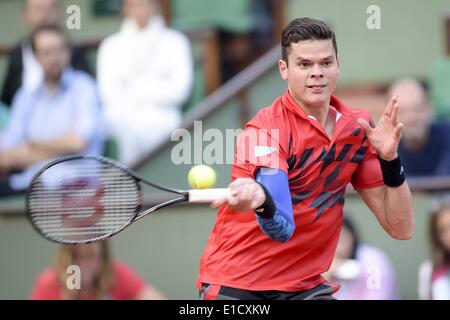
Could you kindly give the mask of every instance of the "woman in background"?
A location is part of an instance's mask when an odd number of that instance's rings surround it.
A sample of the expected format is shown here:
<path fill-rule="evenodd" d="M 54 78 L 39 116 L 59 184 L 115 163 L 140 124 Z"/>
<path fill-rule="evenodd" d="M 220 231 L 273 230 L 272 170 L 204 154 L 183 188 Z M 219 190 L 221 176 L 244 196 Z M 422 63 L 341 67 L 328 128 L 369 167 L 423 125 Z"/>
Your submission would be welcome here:
<path fill-rule="evenodd" d="M 134 299 L 145 300 L 166 299 L 159 291 L 145 283 L 141 277 L 125 264 L 112 258 L 111 252 L 107 240 L 84 245 L 63 245 L 59 246 L 53 267 L 49 267 L 38 276 L 31 294 L 31 299 L 36 300 L 102 300 L 106 299 L 117 300 L 130 300 Z M 77 283 L 74 279 L 75 274 L 78 267 L 80 277 L 77 289 Z"/>
<path fill-rule="evenodd" d="M 398 299 L 395 272 L 388 258 L 382 250 L 366 244 L 361 243 L 356 229 L 352 222 L 346 217 L 344 217 L 343 225 L 339 239 L 334 259 L 328 272 L 324 276 L 328 281 L 340 284 L 340 290 L 333 295 L 339 300 L 393 300 Z"/>
<path fill-rule="evenodd" d="M 450 300 L 450 194 L 434 199 L 431 203 L 429 226 L 429 238 L 431 250 L 431 255 L 430 260 L 424 261 L 421 265 L 419 271 L 419 286 L 418 290 L 420 299 L 446 300 Z"/>

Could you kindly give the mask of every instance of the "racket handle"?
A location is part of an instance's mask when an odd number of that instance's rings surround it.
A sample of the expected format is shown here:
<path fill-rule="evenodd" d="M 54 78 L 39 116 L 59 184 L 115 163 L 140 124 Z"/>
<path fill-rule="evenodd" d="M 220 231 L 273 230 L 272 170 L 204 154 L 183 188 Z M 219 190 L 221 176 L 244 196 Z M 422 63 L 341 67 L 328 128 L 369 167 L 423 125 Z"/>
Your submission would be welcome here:
<path fill-rule="evenodd" d="M 229 194 L 229 189 L 227 188 L 213 188 L 209 189 L 192 189 L 188 191 L 189 195 L 189 202 L 198 203 L 209 203 L 215 201 L 215 200 L 224 199 L 228 198 Z"/>

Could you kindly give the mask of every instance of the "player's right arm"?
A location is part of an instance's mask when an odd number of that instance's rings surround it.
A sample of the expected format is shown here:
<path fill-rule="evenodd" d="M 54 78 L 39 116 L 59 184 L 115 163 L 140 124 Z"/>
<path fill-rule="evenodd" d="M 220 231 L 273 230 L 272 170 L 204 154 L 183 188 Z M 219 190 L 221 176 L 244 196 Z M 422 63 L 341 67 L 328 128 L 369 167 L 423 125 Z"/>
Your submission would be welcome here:
<path fill-rule="evenodd" d="M 280 113 L 271 108 L 266 108 L 259 112 L 247 125 L 243 133 L 238 137 L 234 164 L 235 174 L 235 179 L 229 186 L 230 196 L 212 204 L 216 207 L 225 202 L 229 208 L 235 211 L 254 211 L 261 230 L 274 241 L 287 242 L 293 235 L 295 228 L 288 176 L 287 156 L 290 143 L 290 134 L 285 129 L 285 120 Z"/>
<path fill-rule="evenodd" d="M 254 211 L 261 230 L 272 239 L 279 242 L 285 242 L 290 239 L 295 229 L 291 199 L 287 174 L 281 170 L 270 168 L 260 168 L 256 174 L 256 179 L 246 178 L 241 178 L 237 179 L 229 185 L 230 195 L 227 201 L 228 208 L 238 211 Z M 213 207 L 217 207 L 226 201 L 222 200 L 212 203 Z"/>
<path fill-rule="evenodd" d="M 265 190 L 266 201 L 263 205 L 255 210 L 258 222 L 263 232 L 275 241 L 284 242 L 288 241 L 292 236 L 295 229 L 295 224 L 293 214 L 288 177 L 286 173 L 281 170 L 269 168 L 260 168 L 256 175 L 256 180 Z"/>

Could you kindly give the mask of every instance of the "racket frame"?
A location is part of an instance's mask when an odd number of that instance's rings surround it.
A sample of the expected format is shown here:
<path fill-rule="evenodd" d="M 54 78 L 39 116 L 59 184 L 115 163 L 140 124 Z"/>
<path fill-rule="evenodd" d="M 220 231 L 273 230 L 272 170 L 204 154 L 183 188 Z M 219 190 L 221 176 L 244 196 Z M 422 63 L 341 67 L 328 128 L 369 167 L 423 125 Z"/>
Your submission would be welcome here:
<path fill-rule="evenodd" d="M 45 238 L 51 241 L 58 243 L 75 245 L 78 244 L 86 244 L 103 240 L 117 234 L 122 231 L 132 223 L 153 212 L 164 207 L 183 202 L 189 201 L 189 191 L 178 190 L 158 185 L 143 177 L 124 165 L 114 160 L 105 157 L 92 155 L 72 155 L 59 158 L 49 162 L 40 169 L 34 176 L 30 185 L 26 192 L 26 202 L 27 216 L 34 229 Z M 119 228 L 110 233 L 97 237 L 84 240 L 70 240 L 66 239 L 62 240 L 58 240 L 45 234 L 33 221 L 30 210 L 30 205 L 31 187 L 34 181 L 44 172 L 48 169 L 62 162 L 65 162 L 73 160 L 92 160 L 111 165 L 120 169 L 133 178 L 134 178 L 137 186 L 140 199 L 140 204 L 136 206 L 134 214 L 130 220 Z M 180 197 L 165 201 L 149 208 L 143 212 L 139 212 L 142 207 L 142 189 L 140 184 L 141 182 L 158 189 L 180 195 Z"/>

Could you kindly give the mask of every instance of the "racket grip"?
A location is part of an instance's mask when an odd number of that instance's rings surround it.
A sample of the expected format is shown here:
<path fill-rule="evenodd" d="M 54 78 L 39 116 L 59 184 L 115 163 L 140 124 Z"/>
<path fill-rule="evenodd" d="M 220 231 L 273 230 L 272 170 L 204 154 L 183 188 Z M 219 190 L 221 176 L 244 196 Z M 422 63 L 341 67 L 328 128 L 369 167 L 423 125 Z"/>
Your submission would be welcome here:
<path fill-rule="evenodd" d="M 228 198 L 229 194 L 229 189 L 227 188 L 213 188 L 209 189 L 192 189 L 188 191 L 189 195 L 189 202 L 198 203 L 210 203 L 216 200 Z"/>

